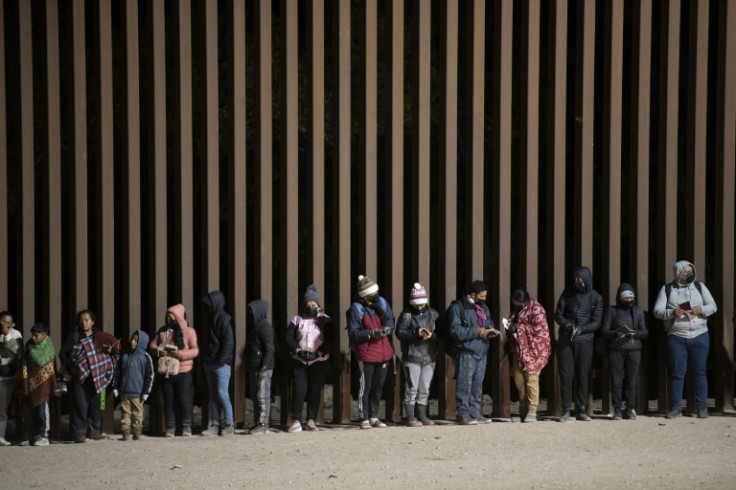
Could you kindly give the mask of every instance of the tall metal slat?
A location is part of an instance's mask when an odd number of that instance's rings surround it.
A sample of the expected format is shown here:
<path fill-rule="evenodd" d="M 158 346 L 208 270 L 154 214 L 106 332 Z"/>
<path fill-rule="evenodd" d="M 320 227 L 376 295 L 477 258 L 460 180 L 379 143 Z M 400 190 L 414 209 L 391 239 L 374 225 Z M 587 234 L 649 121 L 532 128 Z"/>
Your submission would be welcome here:
<path fill-rule="evenodd" d="M 0 0 L 0 97 L 3 97 L 0 101 L 0 222 L 0 236 L 9 236 L 8 221 L 7 180 L 7 137 L 6 106 L 5 57 L 4 0 Z M 8 277 L 8 253 L 7 240 L 0 240 L 0 277 Z M 7 281 L 0 281 L 0 304 L 8 305 L 8 286 Z"/>
<path fill-rule="evenodd" d="M 595 2 L 578 2 L 578 22 L 576 27 L 578 31 L 576 69 L 576 95 L 575 182 L 575 228 L 574 247 L 575 267 L 582 265 L 593 268 L 593 184 L 594 104 L 595 32 Z"/>
<path fill-rule="evenodd" d="M 20 244 L 19 257 L 23 273 L 18 279 L 20 294 L 20 310 L 16 316 L 15 321 L 25 338 L 30 338 L 30 328 L 36 320 L 35 275 L 35 251 L 36 247 L 35 232 L 34 158 L 34 113 L 31 2 L 18 2 L 19 13 L 20 61 L 20 89 L 21 117 L 20 121 L 21 137 L 20 147 L 21 179 L 20 185 L 22 226 L 20 233 Z"/>
<path fill-rule="evenodd" d="M 448 0 L 441 3 L 441 49 L 440 132 L 440 159 L 442 171 L 444 195 L 443 210 L 440 221 L 442 240 L 442 269 L 441 288 L 435 296 L 444 308 L 457 297 L 457 235 L 458 205 L 457 150 L 458 96 L 458 49 L 459 17 L 457 0 Z M 439 418 L 452 419 L 456 418 L 455 381 L 455 362 L 450 356 L 442 355 L 438 363 L 438 373 Z"/>
<path fill-rule="evenodd" d="M 484 200 L 485 164 L 484 160 L 485 124 L 484 106 L 485 102 L 484 86 L 485 74 L 485 2 L 481 0 L 473 0 L 470 6 L 471 12 L 469 21 L 470 35 L 470 68 L 468 94 L 469 107 L 468 108 L 470 140 L 469 160 L 468 164 L 473 176 L 471 187 L 470 203 L 473 214 L 469 227 L 471 233 L 464 239 L 470 242 L 469 247 L 470 256 L 469 258 L 470 280 L 482 279 L 484 275 L 484 233 L 485 211 Z"/>
<path fill-rule="evenodd" d="M 660 65 L 661 69 L 659 89 L 660 104 L 659 127 L 662 134 L 658 148 L 659 159 L 657 167 L 658 183 L 657 201 L 662 204 L 677 203 L 678 140 L 679 95 L 680 13 L 680 0 L 670 0 L 663 4 L 662 27 L 661 35 L 663 40 Z M 657 233 L 657 275 L 654 279 L 659 285 L 672 280 L 671 269 L 677 258 L 677 205 L 658 205 L 657 222 L 668 224 Z M 658 413 L 666 413 L 669 409 L 669 379 L 665 370 L 660 370 L 658 377 Z M 658 344 L 658 359 L 667 359 L 663 343 Z"/>
<path fill-rule="evenodd" d="M 205 267 L 204 276 L 207 291 L 220 290 L 220 224 L 219 208 L 220 204 L 219 179 L 219 108 L 218 85 L 218 2 L 208 0 L 205 4 L 205 56 L 206 72 L 205 76 L 206 84 L 205 104 L 206 144 L 206 216 L 206 256 L 203 261 Z"/>
<path fill-rule="evenodd" d="M 61 181 L 61 119 L 60 96 L 59 39 L 59 27 L 58 4 L 52 0 L 46 0 L 46 53 L 47 75 L 47 154 L 46 191 L 48 199 L 44 225 L 46 236 L 44 247 L 44 268 L 43 273 L 46 286 L 44 290 L 44 319 L 50 327 L 52 339 L 57 352 L 62 340 L 62 297 L 59 293 L 62 289 L 62 278 Z"/>
<path fill-rule="evenodd" d="M 141 177 L 140 173 L 141 151 L 140 136 L 141 132 L 140 121 L 140 90 L 138 20 L 138 0 L 127 0 L 125 7 L 126 76 L 125 85 L 127 126 L 126 130 L 127 144 L 125 152 L 126 156 L 127 186 L 127 243 L 125 243 L 126 265 L 125 273 L 127 289 L 125 293 L 126 301 L 123 330 L 126 338 L 139 327 L 141 320 L 141 290 L 142 282 L 141 253 Z"/>
<path fill-rule="evenodd" d="M 360 131 L 361 137 L 360 160 L 362 188 L 362 195 L 360 201 L 360 223 L 362 223 L 358 243 L 360 262 L 363 266 L 362 273 L 379 282 L 384 279 L 376 276 L 377 272 L 378 223 L 377 218 L 378 197 L 377 132 L 377 79 L 378 75 L 377 60 L 377 36 L 378 32 L 377 3 L 371 0 L 361 0 L 362 41 L 360 45 L 360 76 L 362 104 Z"/>
<path fill-rule="evenodd" d="M 719 314 L 716 318 L 720 320 L 716 325 L 714 350 L 721 353 L 717 358 L 715 372 L 720 373 L 716 379 L 715 388 L 715 407 L 717 411 L 734 413 L 734 335 L 735 297 L 733 272 L 736 268 L 735 258 L 736 244 L 734 237 L 736 206 L 733 189 L 736 188 L 736 93 L 733 89 L 736 85 L 736 3 L 723 0 L 719 6 L 719 51 L 717 83 L 716 152 L 716 218 L 714 222 L 716 232 L 715 271 L 721 271 L 716 287 Z"/>
<path fill-rule="evenodd" d="M 232 109 L 231 127 L 229 132 L 232 142 L 229 174 L 231 175 L 229 193 L 231 219 L 229 228 L 230 252 L 229 260 L 232 268 L 230 276 L 230 309 L 235 325 L 235 341 L 236 353 L 243 352 L 246 344 L 245 339 L 247 314 L 246 307 L 246 283 L 247 263 L 245 254 L 247 229 L 246 214 L 246 49 L 245 18 L 245 0 L 231 0 L 228 5 L 231 34 L 231 76 L 229 80 L 231 87 L 229 96 Z M 236 354 L 234 364 L 234 421 L 245 422 L 246 375 L 243 357 Z"/>
<path fill-rule="evenodd" d="M 257 5 L 258 53 L 259 58 L 258 65 L 257 101 L 258 109 L 257 120 L 258 128 L 257 155 L 260 178 L 259 199 L 258 197 L 260 221 L 258 225 L 259 231 L 259 248 L 257 252 L 260 257 L 259 271 L 260 297 L 268 302 L 270 309 L 273 305 L 271 300 L 273 286 L 272 273 L 273 253 L 272 248 L 273 238 L 272 209 L 273 197 L 272 180 L 272 96 L 271 92 L 272 82 L 271 4 L 270 0 L 259 0 Z"/>
<path fill-rule="evenodd" d="M 89 281 L 88 209 L 87 192 L 88 181 L 87 172 L 88 159 L 87 122 L 87 101 L 85 12 L 84 0 L 73 0 L 72 9 L 73 61 L 74 138 L 73 203 L 74 210 L 73 227 L 71 241 L 73 260 L 73 279 L 74 287 L 72 303 L 74 311 L 79 311 L 88 307 Z"/>
<path fill-rule="evenodd" d="M 415 79 L 416 92 L 415 103 L 415 115 L 416 133 L 414 157 L 416 161 L 415 172 L 418 201 L 411 204 L 416 206 L 416 233 L 417 245 L 416 256 L 417 264 L 413 269 L 419 282 L 426 287 L 429 283 L 430 271 L 430 169 L 431 148 L 430 141 L 431 102 L 430 98 L 431 62 L 431 2 L 417 0 L 414 14 L 418 27 L 415 31 L 415 38 L 417 42 L 414 49 L 414 56 L 416 60 Z"/>

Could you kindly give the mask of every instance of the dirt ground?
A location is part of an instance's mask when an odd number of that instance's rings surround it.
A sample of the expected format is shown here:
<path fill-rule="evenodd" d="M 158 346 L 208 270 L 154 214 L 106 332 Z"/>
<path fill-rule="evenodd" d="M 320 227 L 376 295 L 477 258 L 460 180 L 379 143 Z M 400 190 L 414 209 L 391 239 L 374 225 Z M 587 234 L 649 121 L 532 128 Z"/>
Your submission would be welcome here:
<path fill-rule="evenodd" d="M 559 423 L 550 419 L 531 424 L 503 421 L 477 426 L 459 426 L 449 422 L 432 427 L 408 428 L 403 426 L 366 430 L 325 425 L 319 431 L 289 434 L 277 429 L 265 435 L 247 435 L 241 430 L 229 438 L 193 436 L 170 439 L 144 436 L 141 441 L 122 442 L 116 434 L 108 440 L 76 444 L 55 441 L 48 447 L 3 447 L 0 474 L 0 488 L 151 488 L 166 489 L 203 488 L 461 488 L 734 488 L 736 473 L 736 417 L 714 416 L 704 420 L 686 416 L 675 420 L 640 415 L 636 421 L 613 421 L 599 414 L 590 422 Z"/>

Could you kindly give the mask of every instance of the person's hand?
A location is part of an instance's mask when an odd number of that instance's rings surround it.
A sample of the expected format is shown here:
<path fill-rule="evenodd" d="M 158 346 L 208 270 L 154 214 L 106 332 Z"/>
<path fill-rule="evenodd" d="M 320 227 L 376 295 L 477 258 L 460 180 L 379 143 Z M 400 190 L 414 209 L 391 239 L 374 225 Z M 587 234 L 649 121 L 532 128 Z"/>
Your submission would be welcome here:
<path fill-rule="evenodd" d="M 419 334 L 422 339 L 426 341 L 427 340 L 431 338 L 433 334 L 427 330 L 423 328 L 420 328 L 419 330 Z"/>
<path fill-rule="evenodd" d="M 499 331 L 492 327 L 487 329 L 486 328 L 487 335 L 489 338 L 493 338 L 499 335 L 500 333 Z"/>
<path fill-rule="evenodd" d="M 487 330 L 481 327 L 478 327 L 477 329 L 477 333 L 479 337 L 482 337 L 487 336 L 488 333 Z"/>
<path fill-rule="evenodd" d="M 113 390 L 114 397 L 119 397 L 119 391 L 116 389 Z"/>
<path fill-rule="evenodd" d="M 148 394 L 143 394 L 141 397 L 141 402 L 143 402 L 147 401 L 147 400 L 149 396 Z"/>
<path fill-rule="evenodd" d="M 691 313 L 695 315 L 699 315 L 702 313 L 702 309 L 700 306 L 696 306 L 692 308 Z"/>
<path fill-rule="evenodd" d="M 680 309 L 681 308 L 677 308 L 674 310 L 674 314 L 676 317 L 680 317 L 684 315 L 685 314 L 684 310 Z"/>

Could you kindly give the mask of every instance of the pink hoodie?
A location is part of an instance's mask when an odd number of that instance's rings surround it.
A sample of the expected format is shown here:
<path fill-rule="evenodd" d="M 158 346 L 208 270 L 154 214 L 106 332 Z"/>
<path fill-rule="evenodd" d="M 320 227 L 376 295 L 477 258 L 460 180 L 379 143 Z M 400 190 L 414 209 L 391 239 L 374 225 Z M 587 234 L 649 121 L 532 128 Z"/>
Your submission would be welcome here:
<path fill-rule="evenodd" d="M 173 314 L 182 330 L 185 347 L 177 351 L 177 357 L 180 362 L 179 373 L 184 373 L 190 371 L 193 367 L 193 359 L 197 357 L 199 352 L 196 333 L 194 329 L 188 325 L 184 317 L 185 313 L 184 305 L 178 304 L 170 307 L 167 311 Z M 149 348 L 154 354 L 157 354 L 158 346 L 162 344 L 173 344 L 173 333 L 167 326 L 163 326 L 157 332 L 149 344 Z"/>

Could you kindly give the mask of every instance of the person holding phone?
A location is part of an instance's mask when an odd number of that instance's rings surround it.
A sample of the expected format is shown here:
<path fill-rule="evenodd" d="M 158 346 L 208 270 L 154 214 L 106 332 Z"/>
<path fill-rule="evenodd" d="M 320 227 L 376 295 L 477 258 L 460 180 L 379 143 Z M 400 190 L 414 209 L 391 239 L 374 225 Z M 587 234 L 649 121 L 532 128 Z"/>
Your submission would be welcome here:
<path fill-rule="evenodd" d="M 696 281 L 696 269 L 691 262 L 683 260 L 677 262 L 673 268 L 675 277 L 673 282 L 665 285 L 661 288 L 654 305 L 654 316 L 663 321 L 667 334 L 668 365 L 670 376 L 671 402 L 667 418 L 676 418 L 681 416 L 681 408 L 684 379 L 689 370 L 694 380 L 698 418 L 708 418 L 706 364 L 710 346 L 708 333 L 707 318 L 717 312 L 717 306 L 708 288 L 703 283 Z"/>

